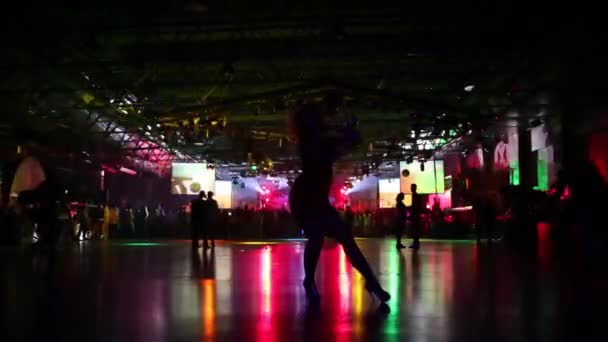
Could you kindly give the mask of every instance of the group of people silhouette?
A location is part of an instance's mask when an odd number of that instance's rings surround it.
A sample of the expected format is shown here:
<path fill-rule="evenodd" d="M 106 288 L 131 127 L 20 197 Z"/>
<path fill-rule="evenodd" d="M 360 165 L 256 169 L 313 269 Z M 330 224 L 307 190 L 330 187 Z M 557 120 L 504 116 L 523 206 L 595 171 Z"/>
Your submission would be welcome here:
<path fill-rule="evenodd" d="M 201 236 L 203 241 L 202 247 L 205 249 L 213 248 L 215 246 L 215 242 L 213 238 L 209 233 L 209 227 L 213 225 L 219 213 L 219 209 L 217 201 L 213 198 L 214 194 L 212 191 L 205 193 L 205 191 L 201 191 L 197 197 L 197 198 L 191 201 L 191 237 L 193 250 L 201 247 L 200 242 Z"/>
<path fill-rule="evenodd" d="M 410 191 L 411 189 L 412 202 L 409 208 L 411 224 L 411 230 L 413 242 L 409 247 L 417 251 L 420 247 L 420 235 L 422 222 L 421 221 L 424 209 L 424 200 L 417 191 L 417 184 L 411 184 Z M 408 207 L 407 209 L 404 203 L 405 194 L 401 191 L 396 197 L 396 241 L 397 239 L 396 248 L 399 249 L 405 248 L 401 241 L 406 224 Z"/>

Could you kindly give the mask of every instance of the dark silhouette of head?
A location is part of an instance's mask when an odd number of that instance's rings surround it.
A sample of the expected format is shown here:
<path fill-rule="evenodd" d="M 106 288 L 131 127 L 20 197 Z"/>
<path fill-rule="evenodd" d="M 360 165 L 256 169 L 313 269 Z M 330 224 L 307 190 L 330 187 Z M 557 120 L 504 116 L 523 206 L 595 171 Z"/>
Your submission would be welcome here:
<path fill-rule="evenodd" d="M 405 197 L 405 196 L 403 192 L 400 192 L 396 197 L 396 201 L 399 202 L 403 202 L 403 201 Z"/>
<path fill-rule="evenodd" d="M 206 198 L 206 194 L 205 191 L 200 191 L 198 195 L 199 200 L 200 199 L 204 199 Z"/>
<path fill-rule="evenodd" d="M 413 194 L 417 193 L 417 185 L 415 184 L 411 184 L 411 188 L 410 186 L 411 191 Z"/>
<path fill-rule="evenodd" d="M 207 194 L 208 199 L 211 200 L 213 199 L 214 193 L 211 191 L 210 190 Z"/>

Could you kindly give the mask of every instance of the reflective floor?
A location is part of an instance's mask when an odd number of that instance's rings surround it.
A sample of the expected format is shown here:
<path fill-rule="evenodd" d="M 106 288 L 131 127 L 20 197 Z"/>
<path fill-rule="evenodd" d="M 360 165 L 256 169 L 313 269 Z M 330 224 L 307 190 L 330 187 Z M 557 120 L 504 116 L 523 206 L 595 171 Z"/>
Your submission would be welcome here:
<path fill-rule="evenodd" d="M 330 242 L 326 243 L 317 273 L 317 283 L 322 296 L 322 306 L 316 310 L 308 309 L 301 283 L 303 277 L 302 256 L 304 243 L 300 241 L 250 242 L 246 243 L 219 241 L 214 251 L 192 253 L 186 241 L 86 243 L 60 251 L 54 267 L 28 250 L 2 249 L 2 304 L 0 308 L 3 340 L 88 341 L 190 341 L 194 340 L 269 341 L 356 341 L 360 340 L 411 341 L 586 340 L 581 337 L 602 336 L 607 317 L 605 311 L 607 289 L 604 275 L 596 270 L 607 266 L 579 267 L 573 258 L 557 256 L 549 246 L 541 246 L 532 253 L 516 253 L 499 245 L 490 247 L 467 241 L 426 241 L 419 253 L 394 249 L 394 241 L 377 239 L 357 240 L 384 285 L 393 297 L 386 312 L 365 292 L 363 279 L 350 265 L 340 247 Z"/>

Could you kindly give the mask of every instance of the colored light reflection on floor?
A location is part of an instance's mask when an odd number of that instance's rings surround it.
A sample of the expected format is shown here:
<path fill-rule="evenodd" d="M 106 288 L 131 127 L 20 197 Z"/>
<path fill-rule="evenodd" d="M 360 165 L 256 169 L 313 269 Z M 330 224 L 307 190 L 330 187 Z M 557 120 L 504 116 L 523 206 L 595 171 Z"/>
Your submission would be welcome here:
<path fill-rule="evenodd" d="M 121 246 L 137 247 L 141 247 L 160 246 L 167 245 L 167 243 L 149 242 L 121 242 L 117 244 Z"/>
<path fill-rule="evenodd" d="M 354 319 L 353 330 L 358 337 L 363 331 L 363 296 L 364 286 L 363 277 L 357 272 L 353 272 L 353 282 L 352 293 L 353 303 Z"/>
<path fill-rule="evenodd" d="M 546 268 L 531 255 L 523 255 L 502 246 L 430 243 L 417 252 L 394 249 L 394 240 L 369 239 L 361 242 L 361 247 L 384 287 L 392 296 L 389 315 L 377 314 L 378 302 L 364 292 L 365 279 L 348 263 L 348 259 L 338 247 L 328 243 L 322 252 L 317 277 L 323 301 L 318 312 L 310 312 L 301 283 L 303 278 L 302 246 L 294 244 L 249 248 L 227 243 L 206 252 L 209 263 L 192 256 L 189 245 L 168 240 L 167 247 L 127 249 L 115 243 L 99 243 L 97 248 L 83 248 L 81 253 L 59 253 L 56 262 L 58 272 L 44 280 L 51 282 L 40 287 L 30 268 L 22 265 L 31 262 L 28 255 L 17 263 L 6 263 L 7 272 L 0 272 L 7 287 L 0 295 L 9 299 L 5 305 L 0 305 L 0 316 L 8 318 L 2 336 L 15 336 L 14 340 L 77 340 L 92 333 L 100 340 L 205 340 L 278 342 L 283 341 L 431 341 L 560 340 L 586 334 L 584 322 L 589 321 L 603 337 L 601 310 L 605 308 L 606 292 L 596 285 L 581 287 L 581 283 L 599 280 L 595 268 L 592 279 L 581 273 L 579 262 L 566 262 L 553 253 Z M 539 241 L 551 240 L 549 227 L 538 227 Z M 22 258 L 21 251 L 13 251 L 11 257 Z M 573 281 L 571 274 L 584 276 Z M 567 251 L 566 258 L 576 257 Z M 351 278 L 343 279 L 340 272 Z"/>
<path fill-rule="evenodd" d="M 287 243 L 292 242 L 304 242 L 307 240 L 305 239 L 282 239 L 278 240 L 268 239 L 270 240 L 249 241 L 242 241 L 234 240 L 229 242 L 231 243 L 241 245 L 274 245 Z"/>
<path fill-rule="evenodd" d="M 350 275 L 347 269 L 351 264 L 347 265 L 347 260 L 344 252 L 342 246 L 340 246 L 339 251 L 339 265 L 340 271 L 339 278 L 339 282 L 340 300 L 341 308 L 346 309 L 350 309 L 350 298 L 352 289 L 351 284 Z"/>
<path fill-rule="evenodd" d="M 390 249 L 382 252 L 381 258 L 386 262 L 387 268 L 386 272 L 388 276 L 385 283 L 386 289 L 391 295 L 391 300 L 389 304 L 391 312 L 386 323 L 384 332 L 391 341 L 398 341 L 398 335 L 400 328 L 400 318 L 399 313 L 401 293 L 401 281 L 402 277 L 401 273 L 402 256 L 400 250 Z"/>
<path fill-rule="evenodd" d="M 200 281 L 202 292 L 202 301 L 203 299 L 202 308 L 202 326 L 204 331 L 202 335 L 205 337 L 211 337 L 215 335 L 216 313 L 215 280 L 211 279 L 204 279 Z"/>
<path fill-rule="evenodd" d="M 261 254 L 261 274 L 263 298 L 263 311 L 266 315 L 271 313 L 271 289 L 272 291 L 271 272 L 272 261 L 271 258 L 271 251 L 270 247 L 266 247 Z"/>

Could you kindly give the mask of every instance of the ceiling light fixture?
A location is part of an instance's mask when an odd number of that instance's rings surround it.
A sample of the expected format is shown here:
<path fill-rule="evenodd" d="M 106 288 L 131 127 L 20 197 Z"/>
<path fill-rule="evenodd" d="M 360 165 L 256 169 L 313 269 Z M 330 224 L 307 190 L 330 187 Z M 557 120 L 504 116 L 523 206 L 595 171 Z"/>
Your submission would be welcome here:
<path fill-rule="evenodd" d="M 467 84 L 466 86 L 465 84 L 464 90 L 467 92 L 471 92 L 475 89 L 475 85 L 471 84 Z"/>

